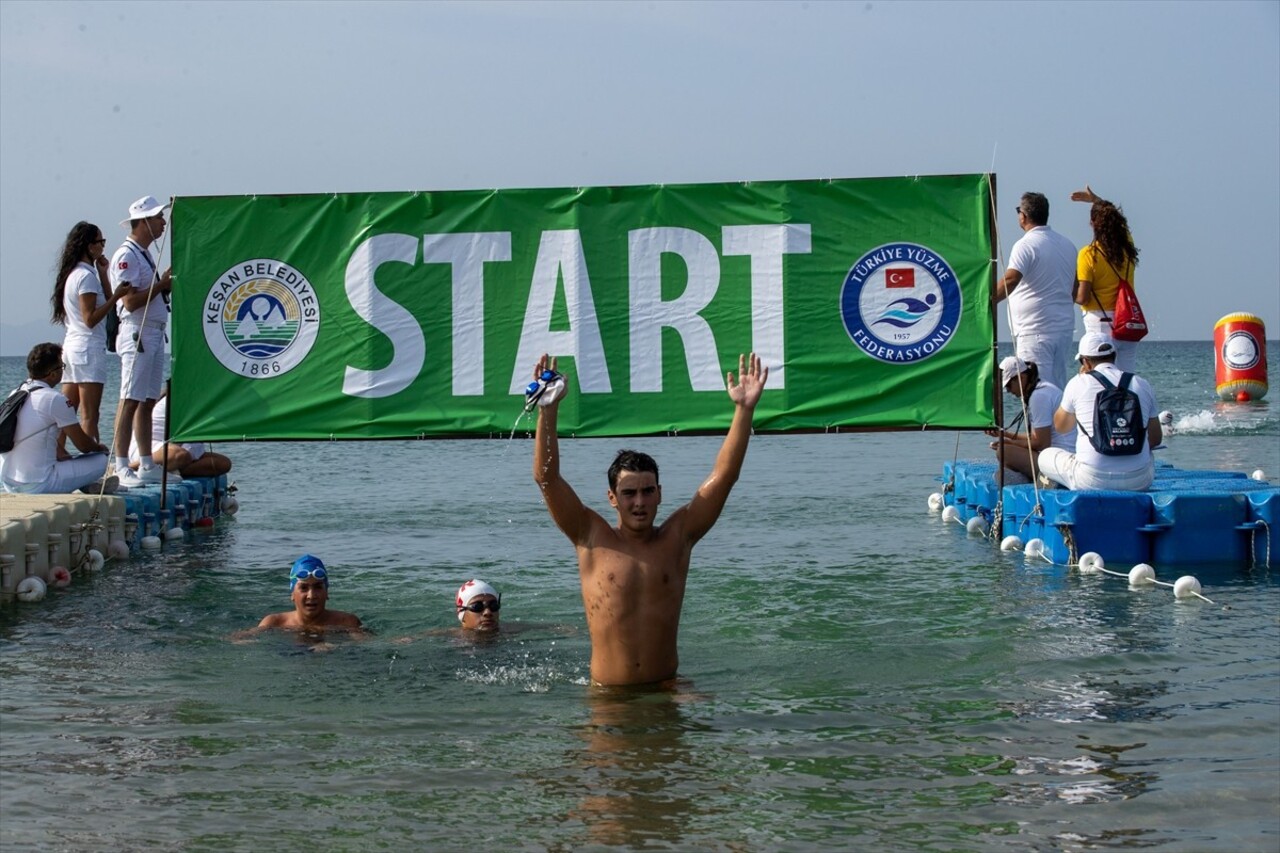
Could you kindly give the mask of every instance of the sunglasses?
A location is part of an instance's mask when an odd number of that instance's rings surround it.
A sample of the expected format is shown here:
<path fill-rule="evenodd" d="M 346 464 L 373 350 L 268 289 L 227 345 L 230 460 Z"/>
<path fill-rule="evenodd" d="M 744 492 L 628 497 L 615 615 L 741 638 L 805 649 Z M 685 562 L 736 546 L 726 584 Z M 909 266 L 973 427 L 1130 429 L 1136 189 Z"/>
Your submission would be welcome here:
<path fill-rule="evenodd" d="M 487 609 L 495 613 L 500 611 L 501 601 L 489 601 L 485 602 L 475 602 L 457 607 L 459 611 L 468 611 L 474 613 L 481 613 Z"/>
<path fill-rule="evenodd" d="M 1022 213 L 1020 206 L 1015 208 L 1015 215 L 1018 215 Z"/>
<path fill-rule="evenodd" d="M 91 241 L 90 245 L 104 245 L 106 242 L 105 238 Z"/>

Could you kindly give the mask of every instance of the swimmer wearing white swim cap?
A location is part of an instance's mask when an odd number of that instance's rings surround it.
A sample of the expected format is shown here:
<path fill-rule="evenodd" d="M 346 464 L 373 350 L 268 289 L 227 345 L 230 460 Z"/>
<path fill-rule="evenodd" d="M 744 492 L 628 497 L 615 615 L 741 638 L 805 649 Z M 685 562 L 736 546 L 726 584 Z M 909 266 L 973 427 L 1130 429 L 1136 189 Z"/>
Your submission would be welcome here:
<path fill-rule="evenodd" d="M 500 616 L 501 596 L 490 584 L 478 579 L 472 579 L 463 584 L 456 593 L 455 604 L 458 618 L 462 629 L 483 632 L 496 632 L 500 630 Z"/>

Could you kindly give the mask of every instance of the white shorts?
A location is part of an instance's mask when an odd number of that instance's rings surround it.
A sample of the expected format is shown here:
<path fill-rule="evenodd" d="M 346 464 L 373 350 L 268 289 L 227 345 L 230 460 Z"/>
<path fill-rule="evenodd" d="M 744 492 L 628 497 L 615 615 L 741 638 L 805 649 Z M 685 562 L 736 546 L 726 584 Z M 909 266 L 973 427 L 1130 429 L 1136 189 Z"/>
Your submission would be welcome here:
<path fill-rule="evenodd" d="M 90 348 L 69 348 L 64 345 L 63 351 L 64 373 L 62 382 L 74 384 L 105 384 L 107 373 L 107 352 L 95 343 Z"/>
<path fill-rule="evenodd" d="M 1037 365 L 1040 377 L 1061 389 L 1065 387 L 1068 378 L 1076 372 L 1068 368 L 1075 353 L 1071 331 L 1053 335 L 1021 333 L 1016 337 L 1016 353 L 1019 358 Z"/>
<path fill-rule="evenodd" d="M 1040 472 L 1048 478 L 1073 490 L 1097 490 L 1142 491 L 1150 486 L 1154 478 L 1154 461 L 1139 470 L 1124 472 L 1106 472 L 1078 462 L 1075 454 L 1059 448 L 1050 447 L 1040 452 L 1037 462 Z"/>
<path fill-rule="evenodd" d="M 1116 352 L 1115 364 L 1122 372 L 1136 373 L 1136 358 L 1138 342 L 1117 340 L 1111 337 L 1112 327 L 1108 314 L 1108 319 L 1103 320 L 1103 311 L 1091 311 L 1084 314 L 1084 327 L 1086 333 L 1094 332 L 1101 334 L 1109 339 L 1115 348 Z"/>
<path fill-rule="evenodd" d="M 137 324 L 121 324 L 117 342 L 117 348 L 122 361 L 120 398 L 140 402 L 150 399 L 159 399 L 162 392 L 168 355 L 165 350 L 163 329 L 149 326 L 142 327 L 141 340 L 144 352 L 139 353 L 133 335 L 138 329 Z"/>

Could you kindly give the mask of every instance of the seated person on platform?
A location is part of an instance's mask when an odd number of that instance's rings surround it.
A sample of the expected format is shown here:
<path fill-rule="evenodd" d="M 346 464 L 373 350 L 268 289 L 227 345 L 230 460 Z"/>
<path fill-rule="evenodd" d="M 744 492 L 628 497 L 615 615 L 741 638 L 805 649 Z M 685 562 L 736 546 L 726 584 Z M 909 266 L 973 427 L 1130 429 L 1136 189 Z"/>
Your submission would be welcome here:
<path fill-rule="evenodd" d="M 497 633 L 500 629 L 499 611 L 501 604 L 501 595 L 491 586 L 482 580 L 474 579 L 466 582 L 458 590 L 455 603 L 458 618 L 462 630 L 489 633 Z"/>
<path fill-rule="evenodd" d="M 1110 338 L 1091 331 L 1080 339 L 1077 358 L 1082 364 L 1080 373 L 1068 382 L 1054 418 L 1055 430 L 1064 431 L 1077 430 L 1075 454 L 1052 446 L 1041 452 L 1038 463 L 1042 475 L 1071 489 L 1098 489 L 1140 491 L 1149 487 L 1154 477 L 1152 448 L 1160 444 L 1163 438 L 1155 395 L 1149 383 L 1138 375 L 1122 373 L 1114 363 L 1116 350 Z M 1124 377 L 1131 377 L 1129 389 L 1137 398 L 1138 410 L 1122 417 L 1095 418 L 1101 397 L 1107 386 L 1096 377 L 1101 375 L 1111 386 L 1120 387 Z M 1113 425 L 1110 430 L 1099 428 L 1106 426 L 1098 420 L 1108 421 Z M 1108 441 L 1105 432 L 1111 432 L 1112 440 Z"/>
<path fill-rule="evenodd" d="M 1000 363 L 1002 383 L 1007 392 L 1021 401 L 1019 414 L 1014 426 L 1024 417 L 1030 425 L 1029 429 L 1020 433 L 1008 430 L 988 430 L 985 434 L 1004 442 L 996 441 L 990 445 L 997 453 L 998 459 L 1003 453 L 1003 464 L 1007 468 L 1005 484 L 1029 483 L 1036 475 L 1035 460 L 1041 451 L 1051 446 L 1059 447 L 1070 452 L 1075 449 L 1075 437 L 1073 432 L 1060 433 L 1053 429 L 1053 419 L 1062 397 L 1062 390 L 1040 378 L 1037 364 L 1010 355 Z"/>
<path fill-rule="evenodd" d="M 358 634 L 364 633 L 360 618 L 350 613 L 327 609 L 328 589 L 328 575 L 323 563 L 319 558 L 306 554 L 296 560 L 290 571 L 290 589 L 294 610 L 266 615 L 255 628 L 237 635 L 238 638 L 275 628 L 296 631 L 312 631 L 332 628 Z"/>
<path fill-rule="evenodd" d="M 174 443 L 165 441 L 167 414 L 167 391 L 155 405 L 152 414 L 152 445 L 154 458 L 170 472 L 175 472 L 185 478 L 214 477 L 231 472 L 232 461 L 224 455 L 206 449 L 206 443 Z M 135 470 L 139 469 L 140 462 L 136 440 L 130 440 L 130 467 Z"/>
<path fill-rule="evenodd" d="M 18 412 L 12 450 L 0 454 L 0 492 L 39 494 L 70 492 L 87 487 L 104 477 L 107 465 L 106 447 L 88 436 L 80 425 L 77 412 L 64 395 L 55 389 L 63 375 L 62 348 L 56 342 L 35 345 L 27 357 L 28 380 L 21 386 L 28 389 L 29 395 Z M 83 453 L 79 456 L 60 458 L 59 430 Z M 107 490 L 114 491 L 114 478 L 108 478 Z"/>

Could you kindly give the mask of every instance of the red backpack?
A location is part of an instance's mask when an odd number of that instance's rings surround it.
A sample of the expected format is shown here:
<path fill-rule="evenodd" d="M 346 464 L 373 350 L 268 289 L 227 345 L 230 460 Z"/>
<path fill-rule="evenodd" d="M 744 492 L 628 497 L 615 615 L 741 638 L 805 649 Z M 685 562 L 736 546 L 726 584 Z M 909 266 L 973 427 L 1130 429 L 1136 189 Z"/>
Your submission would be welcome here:
<path fill-rule="evenodd" d="M 1110 319 L 1112 329 L 1111 333 L 1112 339 L 1131 342 L 1139 341 L 1147 335 L 1149 330 L 1142 309 L 1132 285 L 1122 276 L 1115 269 L 1104 254 L 1103 259 L 1116 275 L 1118 280 L 1117 296 L 1113 315 Z M 1107 314 L 1103 308 L 1104 318 Z M 1099 308 L 1102 304 L 1098 300 Z"/>

